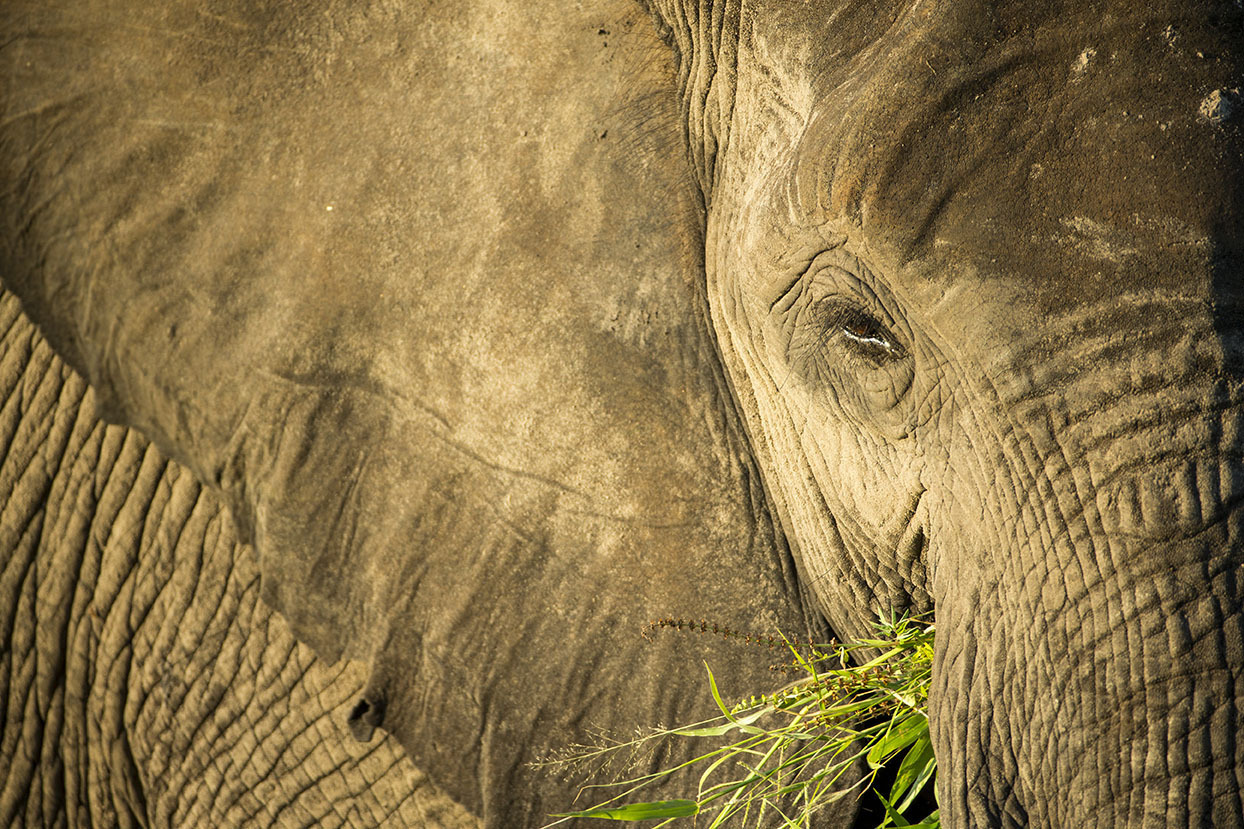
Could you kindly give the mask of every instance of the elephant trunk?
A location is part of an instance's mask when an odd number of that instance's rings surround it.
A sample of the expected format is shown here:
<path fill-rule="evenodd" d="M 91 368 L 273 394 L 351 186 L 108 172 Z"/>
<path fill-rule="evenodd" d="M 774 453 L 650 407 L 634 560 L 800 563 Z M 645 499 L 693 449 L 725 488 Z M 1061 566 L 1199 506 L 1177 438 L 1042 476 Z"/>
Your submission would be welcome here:
<path fill-rule="evenodd" d="M 1047 393 L 998 389 L 1006 423 L 970 431 L 996 435 L 989 449 L 977 445 L 973 486 L 961 486 L 949 505 L 972 539 L 955 550 L 931 550 L 940 637 L 932 720 L 944 777 L 940 782 L 944 816 L 954 826 L 1244 826 L 1244 713 L 1244 439 L 1244 413 L 1218 338 L 1198 336 L 1186 316 L 1167 326 L 1150 325 L 1143 354 L 1128 361 L 1097 350 L 1056 383 L 1045 377 Z"/>
<path fill-rule="evenodd" d="M 1032 572 L 1028 586 L 1035 599 L 1030 621 L 1003 600 L 982 601 L 974 619 L 965 623 L 962 613 L 939 614 L 939 629 L 953 633 L 973 622 L 993 625 L 972 648 L 946 638 L 939 656 L 936 722 L 942 766 L 964 776 L 949 794 L 948 813 L 968 815 L 971 826 L 1239 826 L 1244 812 L 1238 771 L 1244 767 L 1244 741 L 1239 740 L 1244 633 L 1239 610 L 1239 565 L 1181 566 L 1202 542 L 1152 549 L 1152 566 L 1130 578 L 1101 579 L 1100 574 L 1073 568 L 1072 575 Z M 1168 555 L 1173 563 L 1167 568 L 1156 563 Z"/>

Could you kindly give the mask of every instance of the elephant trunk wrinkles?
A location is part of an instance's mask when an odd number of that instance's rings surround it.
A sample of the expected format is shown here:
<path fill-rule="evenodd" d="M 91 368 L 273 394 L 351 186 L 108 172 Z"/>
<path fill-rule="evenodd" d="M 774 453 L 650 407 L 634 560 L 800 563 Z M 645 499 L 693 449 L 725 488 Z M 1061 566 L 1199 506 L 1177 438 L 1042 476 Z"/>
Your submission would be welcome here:
<path fill-rule="evenodd" d="M 982 495 L 961 497 L 960 518 L 978 525 L 975 560 L 987 562 L 979 580 L 968 579 L 949 552 L 936 553 L 939 642 L 933 721 L 942 766 L 956 776 L 942 781 L 943 804 L 951 826 L 1244 826 L 1244 740 L 1239 740 L 1244 685 L 1244 408 L 1228 387 L 1221 350 L 1211 355 L 1190 314 L 1178 339 L 1175 326 L 1149 325 L 1152 349 L 1129 364 L 1101 358 L 1076 369 L 1077 377 L 1049 394 L 1002 395 L 1009 422 L 993 431 L 1001 437 L 979 462 L 996 464 Z M 1199 390 L 1179 399 L 1171 388 Z M 1015 509 L 997 508 L 1008 493 Z"/>

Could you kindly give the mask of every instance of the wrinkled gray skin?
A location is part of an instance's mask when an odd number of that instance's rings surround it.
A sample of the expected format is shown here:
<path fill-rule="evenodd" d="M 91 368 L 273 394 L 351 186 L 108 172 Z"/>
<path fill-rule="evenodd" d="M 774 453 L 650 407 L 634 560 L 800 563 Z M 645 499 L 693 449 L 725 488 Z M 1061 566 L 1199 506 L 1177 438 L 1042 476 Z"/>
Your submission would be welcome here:
<path fill-rule="evenodd" d="M 17 0 L 2 7 L 0 275 L 57 353 L 91 385 L 100 416 L 139 431 L 179 465 L 167 465 L 133 433 L 91 421 L 79 382 L 44 351 L 5 348 L 6 432 L 4 533 L 8 703 L 3 750 L 14 758 L 0 805 L 34 824 L 75 816 L 209 826 L 237 802 L 353 805 L 445 811 L 394 821 L 450 825 L 460 817 L 408 764 L 491 826 L 533 825 L 572 799 L 576 784 L 526 764 L 595 727 L 618 731 L 705 714 L 701 658 L 736 692 L 772 684 L 766 655 L 707 638 L 636 635 L 656 615 L 693 615 L 748 629 L 860 634 L 879 610 L 936 608 L 939 634 L 931 714 L 945 826 L 1244 826 L 1244 582 L 1244 341 L 1244 54 L 1244 12 L 1238 3 L 714 2 L 412 2 L 89 4 Z M 406 751 L 379 775 L 345 747 L 345 712 L 358 737 L 380 724 Z M 254 600 L 252 549 L 263 597 L 320 657 L 313 661 Z M 198 594 L 221 586 L 251 616 L 228 621 Z M 299 668 L 278 676 L 266 662 L 265 625 Z M 160 781 L 173 750 L 186 769 L 171 785 Z M 311 722 L 323 738 L 296 748 Z M 825 825 L 852 820 L 852 802 Z"/>
<path fill-rule="evenodd" d="M 218 499 L 131 429 L 101 424 L 93 411 L 93 392 L 52 353 L 9 294 L 0 303 L 0 400 L 0 438 L 7 450 L 1 463 L 4 608 L 0 692 L 5 704 L 0 741 L 0 826 L 419 826 L 474 827 L 477 821 L 430 786 L 391 736 L 364 744 L 342 736 L 366 671 L 358 664 L 320 662 L 260 600 L 254 555 L 241 545 Z"/>

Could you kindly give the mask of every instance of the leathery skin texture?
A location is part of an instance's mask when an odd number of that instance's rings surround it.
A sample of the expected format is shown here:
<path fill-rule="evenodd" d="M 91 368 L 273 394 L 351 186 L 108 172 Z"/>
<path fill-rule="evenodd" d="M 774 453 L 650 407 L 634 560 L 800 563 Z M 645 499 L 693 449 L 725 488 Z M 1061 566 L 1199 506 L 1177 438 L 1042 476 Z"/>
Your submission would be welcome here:
<path fill-rule="evenodd" d="M 137 430 L 187 471 L 150 497 L 200 486 L 227 509 L 241 547 L 202 588 L 243 580 L 323 662 L 358 666 L 322 703 L 360 739 L 388 733 L 437 787 L 490 827 L 537 826 L 572 802 L 584 779 L 533 766 L 569 741 L 698 718 L 712 711 L 698 667 L 708 661 L 729 695 L 775 688 L 766 660 L 722 642 L 638 635 L 650 618 L 679 615 L 818 638 L 864 634 L 879 612 L 934 611 L 939 626 L 930 719 L 945 827 L 1244 827 L 1244 273 L 1244 6 L 1237 0 L 804 0 L 465 0 L 453 3 L 376 0 L 106 2 L 11 0 L 0 8 L 0 278 L 50 345 L 91 386 L 102 419 Z M 80 740 L 29 738 L 46 763 L 110 792 L 79 814 L 107 822 L 121 803 L 158 802 L 137 755 L 86 729 Z M 40 605 L 9 637 L 130 620 L 130 581 L 101 622 Z M 139 525 L 93 487 L 77 517 L 106 539 Z M 51 672 L 22 728 L 68 716 L 71 683 Z M 234 692 L 223 683 L 201 697 L 189 733 L 204 734 Z M 80 474 L 118 468 L 102 426 Z M 62 593 L 88 605 L 102 582 L 79 566 Z M 180 791 L 217 779 L 249 798 L 264 782 L 190 773 Z M 78 641 L 54 637 L 27 649 L 56 666 Z M 44 476 L 39 438 L 12 474 Z M 112 699 L 116 712 L 142 711 L 142 683 Z M 868 822 L 850 798 L 824 824 Z M 634 771 L 688 756 L 672 743 Z M 271 698 L 297 699 L 297 682 L 275 678 Z M 320 749 L 347 765 L 349 749 L 324 735 Z M 161 672 L 159 655 L 133 663 L 132 676 Z M 172 567 L 159 546 L 134 567 Z M 214 770 L 208 750 L 189 748 L 188 763 Z M 686 794 L 692 774 L 651 795 Z M 236 660 L 254 665 L 251 627 Z M 177 697 L 176 679 L 149 686 Z"/>
<path fill-rule="evenodd" d="M 5 448 L 0 468 L 0 594 L 3 600 L 0 694 L 6 705 L 0 727 L 0 825 L 15 827 L 427 826 L 474 827 L 479 821 L 429 784 L 390 735 L 364 743 L 351 739 L 346 721 L 367 679 L 362 666 L 344 661 L 328 666 L 295 641 L 284 622 L 258 599 L 258 572 L 218 500 L 132 429 L 104 424 L 95 415 L 94 393 L 51 350 L 7 292 L 0 301 L 0 440 Z"/>
<path fill-rule="evenodd" d="M 574 803 L 586 771 L 562 775 L 534 765 L 569 743 L 702 718 L 716 710 L 701 670 L 707 660 L 731 696 L 781 686 L 771 655 L 716 638 L 642 635 L 649 620 L 667 615 L 710 619 L 737 629 L 828 637 L 773 514 L 708 326 L 702 276 L 702 201 L 681 148 L 674 59 L 646 10 L 629 0 L 569 7 L 559 3 L 230 2 L 162 5 L 21 2 L 0 8 L 4 47 L 0 274 L 54 349 L 90 383 L 103 419 L 136 428 L 222 500 L 258 565 L 260 595 L 321 658 L 365 665 L 350 731 L 391 733 L 438 787 L 493 827 L 537 826 Z M 668 745 L 642 763 L 678 762 L 693 746 Z M 696 785 L 690 772 L 653 796 L 674 796 Z M 849 823 L 858 804 L 846 798 L 833 820 Z"/>

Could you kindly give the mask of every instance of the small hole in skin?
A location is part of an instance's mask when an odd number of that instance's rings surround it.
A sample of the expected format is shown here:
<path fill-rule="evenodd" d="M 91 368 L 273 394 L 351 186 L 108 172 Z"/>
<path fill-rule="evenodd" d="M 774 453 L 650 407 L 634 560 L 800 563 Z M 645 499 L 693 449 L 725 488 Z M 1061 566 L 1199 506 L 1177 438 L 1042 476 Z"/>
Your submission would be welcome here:
<path fill-rule="evenodd" d="M 380 700 L 371 700 L 365 697 L 358 701 L 352 709 L 347 719 L 347 724 L 353 737 L 360 742 L 370 742 L 374 735 L 375 729 L 381 725 L 383 720 L 383 706 Z"/>

